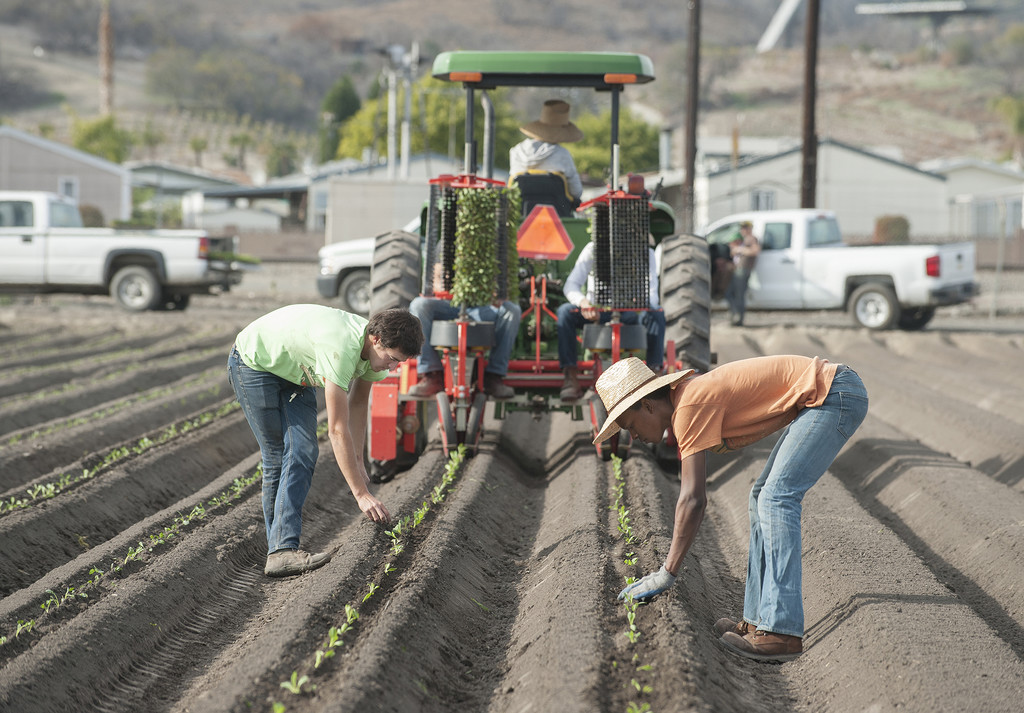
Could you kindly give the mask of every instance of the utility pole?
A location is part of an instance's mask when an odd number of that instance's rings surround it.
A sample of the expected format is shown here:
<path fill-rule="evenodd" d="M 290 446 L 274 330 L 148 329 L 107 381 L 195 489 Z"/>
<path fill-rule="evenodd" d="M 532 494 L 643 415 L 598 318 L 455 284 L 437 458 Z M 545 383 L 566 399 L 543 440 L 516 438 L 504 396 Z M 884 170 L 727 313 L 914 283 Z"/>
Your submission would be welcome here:
<path fill-rule="evenodd" d="M 100 114 L 109 115 L 113 113 L 113 90 L 114 86 L 113 75 L 114 54 L 113 49 L 113 35 L 110 18 L 110 0 L 101 0 L 101 11 L 99 25 L 99 62 L 100 84 Z"/>
<path fill-rule="evenodd" d="M 694 177 L 696 162 L 696 153 L 697 117 L 699 97 L 700 21 L 700 0 L 689 0 L 688 63 L 687 73 L 688 79 L 685 130 L 685 140 L 686 152 L 685 157 L 683 193 L 683 216 L 682 231 L 691 234 L 694 229 Z"/>
<path fill-rule="evenodd" d="M 815 123 L 816 93 L 816 71 L 818 48 L 819 20 L 819 0 L 808 0 L 807 5 L 805 43 L 805 69 L 803 103 L 802 165 L 801 188 L 801 208 L 816 208 L 816 176 L 818 147 Z"/>

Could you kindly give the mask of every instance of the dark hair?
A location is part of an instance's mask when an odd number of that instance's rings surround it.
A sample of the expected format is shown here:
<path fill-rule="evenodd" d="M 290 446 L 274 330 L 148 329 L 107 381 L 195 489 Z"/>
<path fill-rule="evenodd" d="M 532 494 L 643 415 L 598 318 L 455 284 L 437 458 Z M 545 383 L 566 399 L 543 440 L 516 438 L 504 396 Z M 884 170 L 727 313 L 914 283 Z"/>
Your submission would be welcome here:
<path fill-rule="evenodd" d="M 668 384 L 642 397 L 629 406 L 629 410 L 639 410 L 642 399 L 648 399 L 656 401 L 661 400 L 670 400 L 672 385 Z"/>
<path fill-rule="evenodd" d="M 377 337 L 384 349 L 394 349 L 406 356 L 414 356 L 420 353 L 424 340 L 423 332 L 419 320 L 406 309 L 394 308 L 375 313 L 370 317 L 367 327 L 367 333 Z"/>

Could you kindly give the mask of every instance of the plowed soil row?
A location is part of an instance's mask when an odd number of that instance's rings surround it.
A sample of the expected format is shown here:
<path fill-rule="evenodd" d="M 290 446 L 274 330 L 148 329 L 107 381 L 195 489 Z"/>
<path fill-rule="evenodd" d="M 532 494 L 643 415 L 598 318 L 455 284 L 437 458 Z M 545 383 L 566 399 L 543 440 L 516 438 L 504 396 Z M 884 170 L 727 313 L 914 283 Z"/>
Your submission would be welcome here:
<path fill-rule="evenodd" d="M 304 516 L 304 546 L 336 553 L 328 566 L 304 576 L 276 581 L 262 575 L 265 553 L 255 442 L 238 410 L 123 461 L 47 501 L 0 516 L 0 707 L 12 711 L 272 711 L 275 701 L 294 711 L 629 711 L 648 705 L 651 711 L 1017 711 L 1024 689 L 1024 461 L 1020 332 L 942 329 L 882 334 L 807 324 L 741 329 L 715 323 L 712 345 L 721 362 L 762 354 L 801 353 L 848 363 L 863 376 L 872 401 L 867 421 L 804 502 L 805 655 L 777 667 L 733 657 L 720 646 L 710 627 L 718 617 L 741 614 L 747 543 L 747 493 L 772 445 L 768 441 L 709 461 L 709 513 L 674 589 L 637 609 L 633 642 L 625 606 L 615 598 L 626 578 L 657 569 L 667 552 L 678 480 L 639 445 L 622 464 L 623 502 L 637 541 L 627 546 L 617 524 L 615 471 L 589 444 L 589 424 L 564 416 L 488 418 L 482 450 L 462 464 L 450 491 L 405 538 L 403 553 L 393 555 L 391 538 L 358 513 L 325 442 Z M 259 312 L 224 309 L 224 298 L 206 312 L 201 300 L 184 315 L 123 316 L 113 337 L 92 336 L 94 301 L 55 310 L 25 304 L 6 330 L 0 360 L 25 372 L 0 381 L 0 435 L 0 472 L 7 493 L 40 482 L 223 402 L 231 395 L 222 370 L 231 336 Z M 411 516 L 441 481 L 446 464 L 435 438 L 416 466 L 376 489 L 393 513 Z M 346 604 L 360 612 L 332 656 L 315 665 L 332 629 L 346 621 Z M 294 674 L 308 677 L 297 695 L 280 686 Z M 43 381 L 75 388 L 36 398 Z M 94 415 L 87 422 L 63 426 L 75 414 Z M 108 378 L 131 363 L 130 377 Z M 64 380 L 61 363 L 75 365 Z"/>

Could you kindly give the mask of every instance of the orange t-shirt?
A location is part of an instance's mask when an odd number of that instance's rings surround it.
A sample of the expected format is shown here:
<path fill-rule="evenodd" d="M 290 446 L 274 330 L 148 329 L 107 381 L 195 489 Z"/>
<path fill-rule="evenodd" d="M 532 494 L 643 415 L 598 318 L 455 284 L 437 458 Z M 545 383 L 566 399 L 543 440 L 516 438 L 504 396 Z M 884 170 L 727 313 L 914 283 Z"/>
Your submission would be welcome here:
<path fill-rule="evenodd" d="M 787 355 L 758 357 L 724 364 L 706 373 L 683 381 L 674 387 L 671 396 L 673 405 L 672 428 L 678 444 L 680 459 L 710 448 L 725 447 L 730 450 L 748 445 L 788 425 L 803 408 L 820 406 L 827 396 L 838 365 L 819 358 Z"/>

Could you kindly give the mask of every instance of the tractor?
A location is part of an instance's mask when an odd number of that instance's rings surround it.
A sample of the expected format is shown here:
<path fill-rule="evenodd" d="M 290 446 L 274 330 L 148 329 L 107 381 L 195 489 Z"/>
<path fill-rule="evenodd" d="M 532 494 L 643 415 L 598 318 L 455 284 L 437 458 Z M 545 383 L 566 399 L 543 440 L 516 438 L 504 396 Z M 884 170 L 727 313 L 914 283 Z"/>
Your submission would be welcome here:
<path fill-rule="evenodd" d="M 620 177 L 618 131 L 621 93 L 630 85 L 653 81 L 653 64 L 647 56 L 632 53 L 459 51 L 442 53 L 433 60 L 433 77 L 464 86 L 466 112 L 464 173 L 433 178 L 418 235 L 398 230 L 376 238 L 371 279 L 372 311 L 408 306 L 417 295 L 451 298 L 453 305 L 486 303 L 495 299 L 518 299 L 522 310 L 520 330 L 504 382 L 516 392 L 511 399 L 493 400 L 493 417 L 501 421 L 512 411 L 525 411 L 537 418 L 554 411 L 569 413 L 574 421 L 589 418 L 595 435 L 608 417 L 601 400 L 590 390 L 606 366 L 629 355 L 644 356 L 647 342 L 644 326 L 620 323 L 622 312 L 648 310 L 649 248 L 657 245 L 661 303 L 666 319 L 665 370 L 710 369 L 710 262 L 707 244 L 697 236 L 676 233 L 674 211 L 645 189 L 641 176 Z M 508 184 L 493 180 L 494 116 L 488 90 L 505 87 L 588 88 L 607 94 L 611 103 L 610 180 L 604 193 L 574 208 L 566 199 L 564 179 L 560 175 L 527 173 L 511 177 Z M 416 381 L 415 359 L 411 359 L 372 387 L 368 447 L 372 479 L 381 483 L 415 462 L 427 444 L 428 408 L 436 408 L 438 430 L 445 454 L 463 444 L 471 456 L 479 446 L 488 399 L 482 388 L 486 356 L 493 339 L 493 323 L 470 321 L 463 313 L 451 322 L 435 322 L 428 339 L 442 357 L 446 386 L 433 403 L 408 397 L 407 391 Z M 584 326 L 578 370 L 580 385 L 588 390 L 582 399 L 562 402 L 559 394 L 563 376 L 557 357 L 556 309 L 565 299 L 561 289 L 581 249 L 593 240 L 596 295 L 587 298 L 613 314 L 609 323 Z M 596 448 L 601 458 L 626 457 L 631 446 L 629 433 L 621 432 Z M 475 130 L 477 95 L 483 108 L 484 165 L 478 166 Z M 469 301 L 479 272 L 478 265 L 489 267 L 480 301 Z M 672 435 L 655 449 L 659 459 L 676 459 Z"/>

